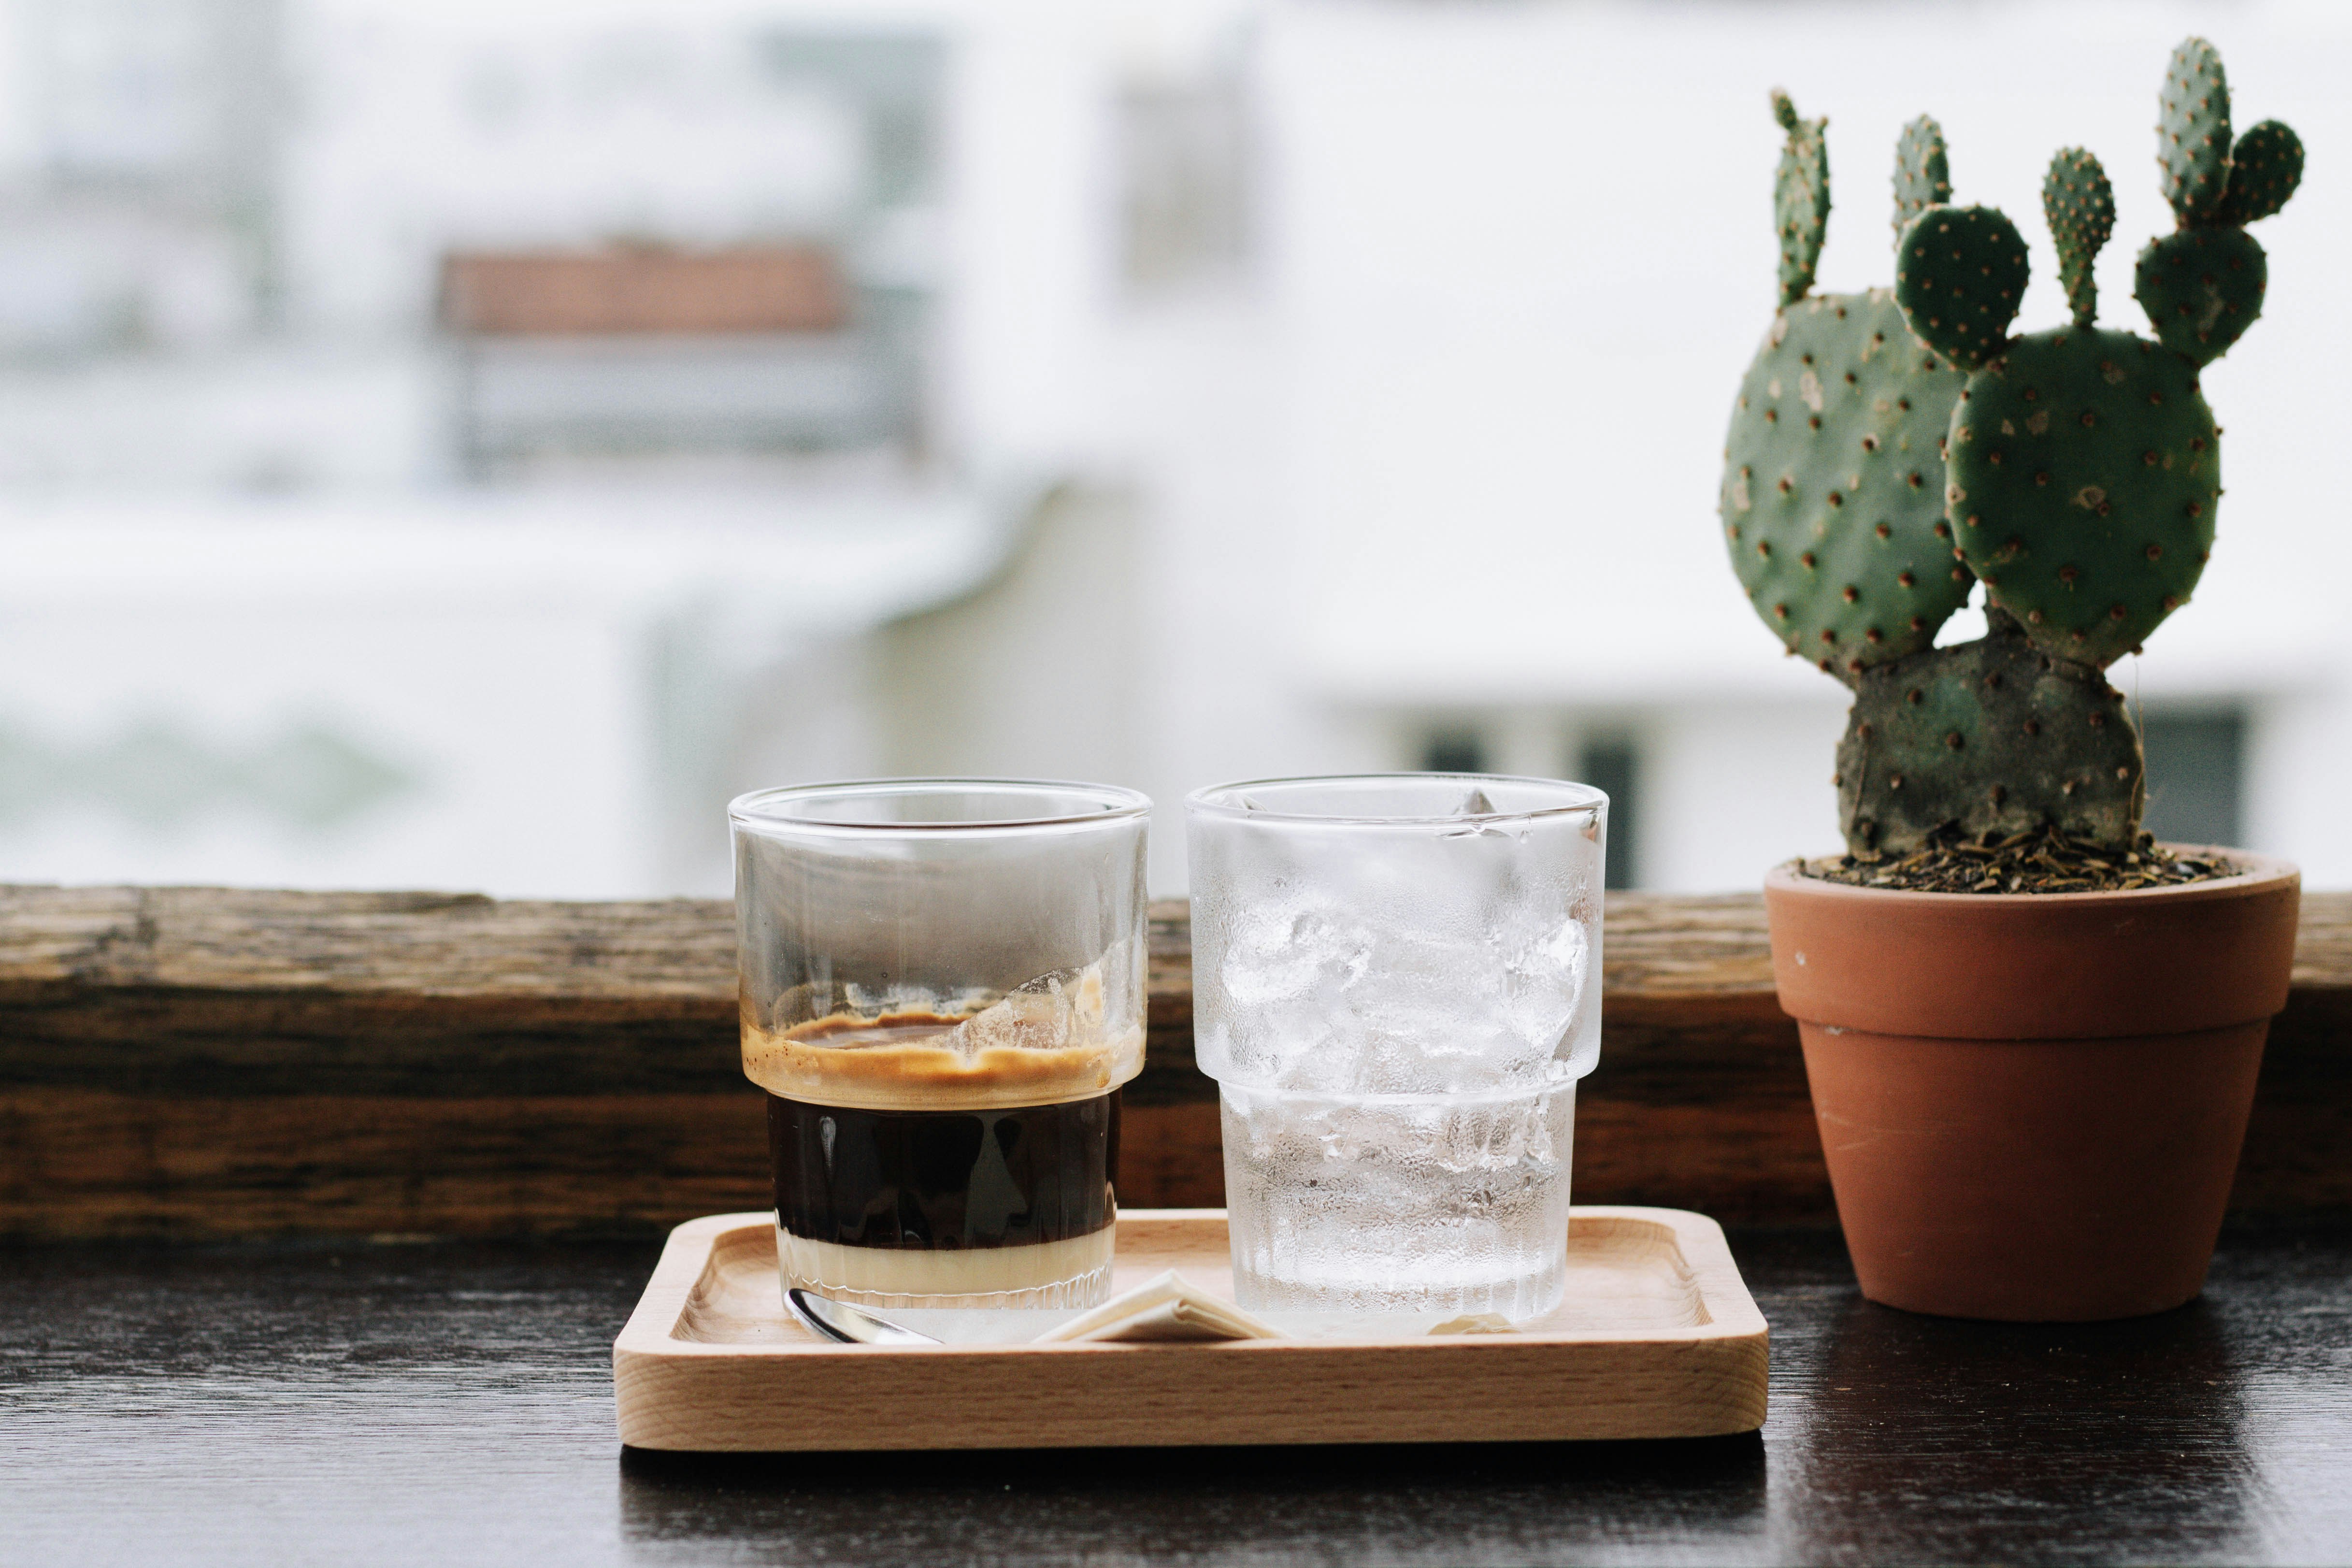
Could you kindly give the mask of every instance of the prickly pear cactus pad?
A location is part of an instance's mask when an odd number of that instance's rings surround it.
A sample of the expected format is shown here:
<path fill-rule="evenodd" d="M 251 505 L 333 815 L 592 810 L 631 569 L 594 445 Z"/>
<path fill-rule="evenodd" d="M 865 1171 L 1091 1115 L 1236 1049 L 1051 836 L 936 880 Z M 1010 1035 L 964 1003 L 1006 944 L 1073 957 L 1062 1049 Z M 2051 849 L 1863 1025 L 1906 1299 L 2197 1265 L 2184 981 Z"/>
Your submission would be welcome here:
<path fill-rule="evenodd" d="M 1958 364 L 1973 368 L 2000 353 L 2030 277 L 2026 244 L 2013 224 L 1996 208 L 1971 206 L 1930 208 L 1906 229 L 1898 247 L 1895 296 L 1915 335 Z"/>
<path fill-rule="evenodd" d="M 2096 320 L 2096 289 L 2093 268 L 2097 255 L 2111 236 L 2116 216 L 2112 185 L 2097 158 L 2077 147 L 2056 153 L 2046 174 L 2043 188 L 2044 214 L 2059 256 L 2062 280 L 2076 326 L 2092 327 Z"/>
<path fill-rule="evenodd" d="M 2201 366 L 2224 353 L 2261 313 L 2267 285 L 2266 255 L 2259 242 L 2240 228 L 2212 227 L 2183 230 L 2151 242 L 2137 257 L 2134 292 L 2164 346 Z"/>
<path fill-rule="evenodd" d="M 1801 121 L 1787 95 L 1776 89 L 1771 97 L 1775 116 L 1787 133 L 1775 185 L 1775 220 L 1780 248 L 1779 273 L 1781 304 L 1789 305 L 1803 298 L 1812 285 L 1831 207 L 1824 119 Z"/>
<path fill-rule="evenodd" d="M 1990 601 L 2018 617 L 2039 647 L 2062 658 L 2101 667 L 2129 651 L 2190 595 L 2212 542 L 2220 480 L 2218 433 L 2191 364 L 2132 333 L 2070 328 L 2015 339 L 2000 360 L 1970 376 L 1954 413 L 1948 447 L 1948 515 L 1964 559 L 1985 583 Z"/>
<path fill-rule="evenodd" d="M 2231 103 L 2225 73 L 2218 51 L 2201 37 L 2185 39 L 2171 58 L 2159 96 L 2158 153 L 2164 195 L 2183 227 L 2209 220 L 2224 199 L 2231 150 Z"/>
<path fill-rule="evenodd" d="M 2094 668 L 2042 654 L 1996 611 L 1990 636 L 1875 668 L 1863 675 L 1838 756 L 1837 789 L 1849 847 L 1908 855 L 1938 835 L 2007 836 L 2053 825 L 2071 837 L 2108 844 L 2129 844 L 2137 826 L 2142 787 L 2141 750 L 2126 703 Z"/>
<path fill-rule="evenodd" d="M 1929 647 L 1938 627 L 1967 598 L 1973 579 L 1955 563 L 1943 514 L 1941 444 L 1964 376 L 1912 338 L 1887 290 L 1809 299 L 1780 311 L 1744 381 L 1731 423 L 1720 512 L 1733 564 L 1757 612 L 1788 648 L 1847 679 L 1862 668 Z"/>
<path fill-rule="evenodd" d="M 1893 224 L 1897 239 L 1909 223 L 1930 206 L 1948 204 L 1952 194 L 1947 149 L 1939 124 L 1932 117 L 1922 115 L 1905 126 L 1898 140 L 1893 184 L 1895 195 Z"/>
<path fill-rule="evenodd" d="M 2215 219 L 2221 225 L 2242 226 L 2276 214 L 2299 186 L 2305 161 L 2304 147 L 2294 131 L 2277 121 L 2263 121 L 2248 131 L 2233 146 L 2228 186 Z"/>

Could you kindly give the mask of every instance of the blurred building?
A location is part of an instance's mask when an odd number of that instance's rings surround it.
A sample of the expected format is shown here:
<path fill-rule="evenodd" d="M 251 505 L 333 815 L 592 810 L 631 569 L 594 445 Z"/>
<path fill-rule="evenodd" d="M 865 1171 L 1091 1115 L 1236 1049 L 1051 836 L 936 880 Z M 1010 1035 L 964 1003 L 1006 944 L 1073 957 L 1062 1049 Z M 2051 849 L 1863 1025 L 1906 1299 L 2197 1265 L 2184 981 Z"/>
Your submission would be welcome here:
<path fill-rule="evenodd" d="M 1612 879 L 1680 889 L 1751 886 L 1763 865 L 1832 843 L 1839 687 L 1777 655 L 1721 561 L 1712 513 L 1724 416 L 1772 300 L 1770 84 L 1831 117 L 1836 199 L 1824 288 L 1886 279 L 1884 175 L 1898 123 L 1927 109 L 1947 125 L 1960 197 L 2004 205 L 2038 240 L 2029 322 L 2061 309 L 2033 212 L 2050 150 L 2090 144 L 2118 174 L 2121 225 L 2101 268 L 2108 318 L 2130 323 L 2130 238 L 2169 224 L 2140 158 L 2161 63 L 2182 31 L 2218 26 L 2245 118 L 2286 118 L 2315 149 L 2352 144 L 2352 32 L 2332 10 L 2274 0 L 2210 19 L 2085 5 L 1878 10 L 1823 30 L 1796 6 L 1690 4 L 1400 6 L 1369 0 L 916 0 L 856 9 L 783 0 L 568 7 L 525 0 L 14 0 L 0 16 L 0 877 L 458 886 L 578 896 L 723 890 L 723 800 L 752 784 L 877 772 L 964 771 L 1105 777 L 1160 798 L 1154 885 L 1181 889 L 1181 795 L 1220 779 L 1348 768 L 1460 766 L 1588 777 L 1616 796 Z M 2271 310 L 2206 382 L 2231 437 L 2222 540 L 2200 597 L 2114 678 L 2145 710 L 2158 827 L 2293 855 L 2317 885 L 2352 883 L 2352 838 L 2325 787 L 2352 759 L 2352 622 L 2321 594 L 2352 562 L 2320 456 L 2333 446 L 2324 378 L 2352 342 L 2352 305 L 2322 280 L 2352 202 L 2317 178 L 2267 230 Z M 1890 56 L 1945 60 L 1932 83 L 1883 71 Z"/>
<path fill-rule="evenodd" d="M 16 115 L 0 156 L 0 498 L 12 567 L 0 583 L 0 875 L 41 878 L 432 884 L 592 896 L 710 887 L 726 877 L 719 815 L 739 760 L 804 773 L 863 772 L 880 746 L 866 652 L 878 626 L 970 591 L 1009 557 L 1042 481 L 948 458 L 935 442 L 947 36 L 938 18 L 882 26 L 746 13 L 603 13 L 236 0 L 29 1 L 0 15 Z"/>

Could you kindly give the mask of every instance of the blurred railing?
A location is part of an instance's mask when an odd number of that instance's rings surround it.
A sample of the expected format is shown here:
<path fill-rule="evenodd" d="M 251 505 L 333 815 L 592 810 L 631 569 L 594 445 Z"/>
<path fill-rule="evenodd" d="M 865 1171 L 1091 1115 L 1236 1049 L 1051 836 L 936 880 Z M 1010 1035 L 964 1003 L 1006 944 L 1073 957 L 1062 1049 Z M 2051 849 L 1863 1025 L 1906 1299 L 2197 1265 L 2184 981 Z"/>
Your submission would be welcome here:
<path fill-rule="evenodd" d="M 320 894 L 212 889 L 0 888 L 0 1239 L 216 1238 L 274 1234 L 430 1236 L 648 1234 L 698 1214 L 768 1207 L 762 1098 L 738 1072 L 732 910 L 723 902 L 549 903 L 422 893 Z M 1579 1201 L 1689 1206 L 1732 1222 L 1830 1224 L 1834 1217 L 1793 1027 L 1775 1005 L 1759 900 L 1616 893 L 1608 900 L 1602 1065 L 1580 1090 L 1574 1183 Z M 2352 893 L 2305 896 L 2294 994 L 2273 1028 L 2232 1205 L 2241 1220 L 2352 1213 Z M 1193 1067 L 1187 911 L 1176 901 L 1153 907 L 1149 1066 L 1127 1091 L 1120 1191 L 1129 1205 L 1215 1205 L 1223 1194 L 1216 1086 Z"/>
<path fill-rule="evenodd" d="M 698 251 L 636 246 L 582 251 L 452 253 L 443 260 L 440 313 L 457 350 L 458 438 L 467 468 L 478 478 L 534 458 L 661 453 L 756 453 L 912 446 L 919 435 L 919 343 L 877 298 L 861 300 L 828 248 L 777 245 Z"/>

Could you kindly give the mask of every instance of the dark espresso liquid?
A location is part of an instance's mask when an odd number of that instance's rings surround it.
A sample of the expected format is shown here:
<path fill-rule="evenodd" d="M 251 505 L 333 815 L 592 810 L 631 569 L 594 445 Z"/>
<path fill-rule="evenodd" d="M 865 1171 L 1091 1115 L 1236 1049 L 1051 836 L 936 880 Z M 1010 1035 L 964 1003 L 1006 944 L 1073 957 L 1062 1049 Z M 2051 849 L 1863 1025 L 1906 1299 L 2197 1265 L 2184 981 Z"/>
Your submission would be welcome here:
<path fill-rule="evenodd" d="M 822 1106 L 769 1095 L 768 1118 L 779 1228 L 812 1241 L 867 1248 L 971 1250 L 1054 1242 L 1099 1232 L 1114 1220 L 1120 1096 L 1117 1089 L 1094 1099 L 1045 1106 L 967 1111 L 870 1110 Z"/>

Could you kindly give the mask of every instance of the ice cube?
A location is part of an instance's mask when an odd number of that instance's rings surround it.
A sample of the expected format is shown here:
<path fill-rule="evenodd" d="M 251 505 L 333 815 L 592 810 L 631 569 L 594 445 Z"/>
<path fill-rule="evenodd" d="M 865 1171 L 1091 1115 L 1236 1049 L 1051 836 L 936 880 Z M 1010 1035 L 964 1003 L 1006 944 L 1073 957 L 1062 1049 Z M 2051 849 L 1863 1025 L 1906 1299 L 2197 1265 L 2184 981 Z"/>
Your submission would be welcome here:
<path fill-rule="evenodd" d="M 1465 899 L 1373 901 L 1373 913 L 1360 912 L 1351 887 L 1317 896 L 1298 894 L 1203 912 L 1202 927 L 1222 929 L 1215 971 L 1203 970 L 1199 1060 L 1220 1079 L 1303 1094 L 1410 1096 L 1530 1090 L 1558 1082 L 1567 1071 L 1562 1047 L 1577 1030 L 1587 998 L 1588 934 L 1567 889 L 1496 880 Z"/>
<path fill-rule="evenodd" d="M 1516 1039 L 1549 1058 L 1575 1027 L 1582 1001 L 1588 971 L 1589 937 L 1582 921 L 1571 915 L 1545 931 L 1535 931 L 1506 950 L 1502 964 L 1502 994 L 1504 1018 Z"/>
<path fill-rule="evenodd" d="M 968 1060 L 991 1048 L 1050 1050 L 1099 1041 L 1105 1032 L 1104 968 L 1117 954 L 1113 953 L 1082 968 L 1060 970 L 1030 979 L 950 1031 L 946 1042 Z"/>
<path fill-rule="evenodd" d="M 1244 1006 L 1331 994 L 1362 973 L 1371 956 L 1369 936 L 1328 905 L 1267 903 L 1236 910 L 1218 979 L 1228 997 Z"/>
<path fill-rule="evenodd" d="M 1196 1050 L 1202 1064 L 1219 1076 L 1264 1084 L 1274 1082 L 1301 1059 L 1328 1059 L 1326 1042 L 1344 1023 L 1346 989 L 1370 962 L 1367 938 L 1329 903 L 1292 899 L 1202 911 L 1202 926 L 1223 930 L 1214 970 L 1204 969 L 1195 976 L 1207 999 Z"/>
<path fill-rule="evenodd" d="M 1454 809 L 1453 816 L 1465 819 L 1463 827 L 1446 829 L 1438 837 L 1450 839 L 1462 837 L 1507 834 L 1515 837 L 1524 831 L 1524 821 L 1516 822 L 1508 826 L 1496 819 L 1502 815 L 1480 787 L 1475 787 Z"/>

